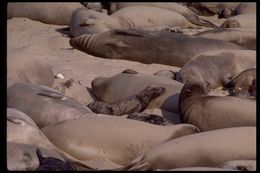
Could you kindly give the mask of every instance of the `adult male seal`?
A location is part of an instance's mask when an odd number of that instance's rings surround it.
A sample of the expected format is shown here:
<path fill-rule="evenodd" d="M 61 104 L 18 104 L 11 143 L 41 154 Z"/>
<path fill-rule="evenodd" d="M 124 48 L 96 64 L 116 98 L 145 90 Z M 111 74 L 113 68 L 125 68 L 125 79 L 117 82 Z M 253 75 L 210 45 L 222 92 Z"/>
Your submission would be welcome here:
<path fill-rule="evenodd" d="M 142 30 L 136 30 L 132 29 L 126 30 L 118 30 L 112 30 L 98 34 L 88 34 L 73 38 L 69 41 L 71 46 L 92 55 L 104 58 L 115 59 L 120 59 L 140 62 L 148 64 L 153 63 L 170 65 L 174 66 L 181 67 L 190 59 L 194 56 L 200 53 L 211 50 L 227 50 L 231 49 L 238 50 L 242 48 L 232 43 L 214 39 L 194 37 L 180 33 L 161 32 Z"/>
<path fill-rule="evenodd" d="M 182 89 L 179 99 L 180 110 L 181 120 L 184 123 L 189 123 L 194 125 L 198 127 L 202 131 L 207 131 L 217 129 L 233 127 L 248 126 L 256 126 L 256 102 L 253 100 L 229 96 L 208 96 L 205 88 L 202 83 L 186 82 Z"/>
<path fill-rule="evenodd" d="M 158 126 L 134 120 L 126 119 L 122 117 L 112 116 L 101 116 L 97 117 L 91 116 L 87 116 L 78 119 L 68 120 L 57 124 L 44 127 L 41 131 L 59 148 L 80 160 L 87 160 L 95 158 L 103 158 L 108 159 L 117 164 L 124 165 L 128 164 L 133 159 L 139 155 L 144 153 L 159 143 L 182 136 L 196 133 L 198 128 L 192 125 L 185 124 L 169 126 Z"/>
<path fill-rule="evenodd" d="M 90 112 L 86 107 L 75 100 L 62 94 L 55 90 L 45 86 L 41 85 L 37 85 L 21 82 L 19 82 L 14 84 L 7 89 L 7 106 L 10 107 L 15 108 L 25 113 L 33 119 L 39 128 L 41 128 L 47 125 L 53 124 L 69 119 L 79 118 L 85 114 Z"/>
<path fill-rule="evenodd" d="M 152 85 L 156 85 L 165 88 L 165 92 L 153 100 L 148 104 L 147 108 L 160 108 L 167 111 L 172 112 L 179 113 L 178 102 L 179 98 L 179 94 L 183 85 L 183 84 L 177 81 L 152 75 L 144 74 L 138 74 L 120 73 L 109 78 L 102 78 L 100 77 L 93 80 L 91 84 L 94 94 L 96 97 L 97 101 L 107 102 L 108 103 L 112 103 L 132 96 L 142 92 L 147 86 Z"/>
<path fill-rule="evenodd" d="M 147 29 L 162 26 L 172 27 L 189 28 L 196 28 L 197 26 L 191 23 L 184 17 L 180 14 L 170 10 L 164 9 L 148 6 L 131 6 L 122 9 L 116 12 L 109 16 L 105 14 L 92 10 L 82 8 L 77 10 L 72 14 L 70 28 L 71 33 L 74 37 L 79 36 L 83 34 L 91 34 L 104 32 L 113 29 Z"/>
<path fill-rule="evenodd" d="M 40 21 L 44 23 L 50 24 L 61 25 L 69 25 L 71 18 L 72 13 L 77 9 L 84 6 L 79 3 L 45 3 L 47 2 L 39 3 L 23 3 L 17 3 L 19 2 L 11 3 L 9 2 L 7 6 L 7 18 L 9 19 L 15 17 L 19 17 L 28 18 L 32 20 L 35 20 Z"/>
<path fill-rule="evenodd" d="M 256 52 L 252 50 L 218 50 L 216 51 L 209 51 L 199 54 L 195 56 L 186 63 L 176 75 L 176 79 L 184 83 L 187 81 L 198 81 L 202 82 L 207 86 L 207 90 L 213 89 L 221 86 L 225 86 L 231 79 L 242 71 L 246 69 L 251 68 L 256 66 Z"/>
<path fill-rule="evenodd" d="M 226 161 L 233 160 L 255 160 L 256 156 L 256 127 L 237 127 L 235 128 L 228 128 L 193 134 L 174 139 L 160 144 L 156 146 L 144 154 L 134 159 L 131 163 L 126 166 L 124 170 L 134 171 L 135 170 L 142 171 L 146 170 L 167 169 L 171 169 L 185 167 L 216 167 L 220 164 Z"/>

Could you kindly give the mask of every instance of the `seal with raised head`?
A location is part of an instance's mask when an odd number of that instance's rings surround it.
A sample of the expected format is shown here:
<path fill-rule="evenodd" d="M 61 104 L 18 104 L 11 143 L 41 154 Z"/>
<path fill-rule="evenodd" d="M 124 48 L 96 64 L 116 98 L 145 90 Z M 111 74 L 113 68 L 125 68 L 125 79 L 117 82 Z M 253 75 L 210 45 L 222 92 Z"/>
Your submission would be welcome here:
<path fill-rule="evenodd" d="M 203 83 L 196 82 L 186 82 L 182 89 L 181 93 L 179 98 L 180 112 L 181 119 L 183 123 L 189 123 L 194 125 L 198 127 L 202 131 L 207 131 L 217 129 L 233 127 L 246 126 L 256 126 L 256 102 L 253 100 L 235 97 L 229 96 L 208 96 L 206 90 L 205 86 L 203 86 Z"/>
<path fill-rule="evenodd" d="M 143 30 L 138 30 L 134 29 L 122 30 L 117 29 L 97 34 L 86 34 L 75 38 L 71 38 L 69 42 L 71 46 L 82 51 L 92 55 L 104 58 L 115 59 L 120 59 L 140 62 L 142 63 L 149 64 L 153 63 L 169 65 L 181 67 L 190 59 L 194 56 L 198 54 L 206 51 L 215 50 L 231 50 L 229 49 L 237 50 L 242 49 L 241 47 L 229 42 L 214 39 L 195 37 L 187 35 L 180 33 L 164 32 L 160 32 Z"/>
<path fill-rule="evenodd" d="M 126 98 L 127 99 L 119 100 L 117 101 L 112 103 L 98 102 L 92 102 L 87 105 L 92 111 L 96 113 L 100 113 L 110 115 L 114 115 L 118 116 L 126 114 L 128 114 L 136 112 L 141 112 L 145 110 L 143 109 L 146 109 L 148 105 L 151 101 L 152 100 L 156 98 L 165 92 L 165 88 L 153 85 L 149 85 L 142 91 L 136 95 L 131 96 Z"/>
<path fill-rule="evenodd" d="M 202 82 L 207 86 L 207 90 L 213 89 L 221 86 L 225 86 L 235 76 L 245 69 L 256 67 L 256 51 L 250 50 L 219 50 L 215 51 L 209 51 L 199 54 L 188 61 L 180 70 L 176 75 L 176 79 L 181 82 L 184 83 L 188 81 L 198 81 Z"/>
<path fill-rule="evenodd" d="M 91 84 L 93 91 L 94 95 L 96 96 L 96 100 L 108 103 L 118 102 L 116 101 L 122 100 L 142 92 L 147 86 L 152 85 L 156 85 L 165 88 L 165 92 L 156 98 L 150 101 L 147 108 L 160 108 L 167 111 L 172 112 L 179 113 L 178 102 L 179 98 L 179 94 L 183 85 L 183 84 L 177 81 L 152 75 L 144 74 L 138 74 L 120 73 L 108 78 L 102 78 L 100 77 L 93 80 Z"/>
<path fill-rule="evenodd" d="M 162 143 L 156 146 L 144 154 L 138 157 L 125 167 L 124 170 L 135 171 L 135 170 L 142 171 L 148 170 L 167 169 L 171 169 L 185 167 L 216 167 L 220 164 L 226 161 L 233 160 L 256 160 L 256 127 L 236 127 L 234 128 L 227 128 L 198 133 L 185 136 L 181 137 L 168 141 Z"/>
<path fill-rule="evenodd" d="M 111 116 L 101 116 L 97 117 L 91 116 L 84 117 L 72 120 L 68 120 L 57 124 L 44 127 L 41 131 L 49 138 L 52 143 L 62 150 L 80 160 L 87 160 L 95 158 L 106 158 L 117 164 L 124 165 L 128 164 L 133 159 L 139 155 L 144 153 L 160 143 L 172 139 L 198 132 L 198 128 L 192 125 L 183 124 L 170 126 L 162 126 L 154 125 L 139 121 L 123 118 L 125 117 Z"/>
<path fill-rule="evenodd" d="M 79 3 L 52 3 L 54 2 L 49 3 L 45 2 L 41 3 L 23 3 L 25 2 L 21 3 L 16 2 L 12 3 L 10 1 L 7 6 L 7 18 L 9 19 L 15 17 L 19 17 L 28 18 L 32 20 L 35 20 L 40 21 L 44 23 L 50 24 L 61 25 L 69 25 L 71 18 L 72 13 L 77 9 L 84 6 Z"/>
<path fill-rule="evenodd" d="M 10 107 L 15 108 L 23 112 L 33 119 L 39 128 L 41 128 L 47 125 L 53 124 L 69 119 L 79 118 L 85 114 L 91 112 L 83 105 L 78 102 L 72 98 L 64 95 L 53 89 L 46 86 L 30 84 L 30 83 L 19 82 L 15 83 L 7 89 L 7 106 Z"/>
<path fill-rule="evenodd" d="M 101 33 L 109 30 L 116 29 L 145 29 L 162 26 L 172 27 L 189 28 L 194 28 L 199 27 L 191 23 L 184 17 L 180 14 L 176 12 L 165 9 L 148 6 L 131 6 L 122 9 L 116 12 L 109 16 L 105 14 L 92 10 L 82 8 L 77 10 L 72 14 L 70 28 L 71 33 L 74 37 L 79 36 L 83 34 L 90 34 Z"/>

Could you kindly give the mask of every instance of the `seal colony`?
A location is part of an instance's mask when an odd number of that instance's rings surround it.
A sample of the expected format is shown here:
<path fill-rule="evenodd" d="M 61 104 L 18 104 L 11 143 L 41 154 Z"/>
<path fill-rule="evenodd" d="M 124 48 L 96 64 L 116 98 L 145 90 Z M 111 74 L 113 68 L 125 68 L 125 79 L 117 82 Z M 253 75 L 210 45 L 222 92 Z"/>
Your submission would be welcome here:
<path fill-rule="evenodd" d="M 120 170 L 135 171 L 149 170 L 156 171 L 207 170 L 256 171 L 256 101 L 257 97 L 256 50 L 256 3 L 227 3 L 217 2 L 159 3 L 75 2 L 73 3 L 8 3 L 7 14 L 7 103 L 6 111 L 7 137 L 7 169 L 17 171 L 57 171 Z"/>

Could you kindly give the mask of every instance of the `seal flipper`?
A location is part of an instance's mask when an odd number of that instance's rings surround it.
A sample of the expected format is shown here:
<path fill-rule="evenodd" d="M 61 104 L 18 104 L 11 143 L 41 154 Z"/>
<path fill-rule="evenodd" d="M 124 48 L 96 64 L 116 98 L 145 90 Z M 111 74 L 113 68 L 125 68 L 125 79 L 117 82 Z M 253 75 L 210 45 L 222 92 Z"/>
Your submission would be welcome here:
<path fill-rule="evenodd" d="M 125 69 L 127 70 L 122 71 L 122 73 L 133 74 L 138 74 L 138 72 L 134 70 L 130 69 Z"/>
<path fill-rule="evenodd" d="M 117 35 L 123 35 L 130 36 L 143 37 L 143 34 L 136 30 L 132 29 L 127 29 L 129 30 L 114 30 L 114 33 Z"/>
<path fill-rule="evenodd" d="M 63 94 L 48 92 L 40 92 L 38 93 L 37 94 L 37 95 L 50 97 L 51 98 L 58 99 L 62 99 L 63 100 L 67 98 L 62 95 Z"/>

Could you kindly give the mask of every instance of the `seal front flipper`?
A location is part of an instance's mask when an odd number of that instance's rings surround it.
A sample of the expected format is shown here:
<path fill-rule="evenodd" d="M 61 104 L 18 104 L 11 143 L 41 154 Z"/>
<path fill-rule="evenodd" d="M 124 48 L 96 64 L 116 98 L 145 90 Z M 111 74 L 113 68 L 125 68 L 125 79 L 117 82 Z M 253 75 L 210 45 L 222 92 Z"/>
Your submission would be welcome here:
<path fill-rule="evenodd" d="M 122 73 L 133 74 L 138 74 L 138 72 L 134 70 L 130 69 L 125 69 L 127 70 L 122 71 Z"/>
<path fill-rule="evenodd" d="M 123 35 L 130 36 L 143 37 L 143 35 L 144 34 L 140 33 L 140 31 L 132 29 L 128 29 L 130 30 L 114 30 L 114 33 L 117 35 Z"/>
<path fill-rule="evenodd" d="M 49 98 L 60 99 L 64 100 L 67 98 L 62 95 L 62 94 L 50 92 L 39 92 L 41 93 L 37 93 L 37 95 L 51 97 Z"/>

